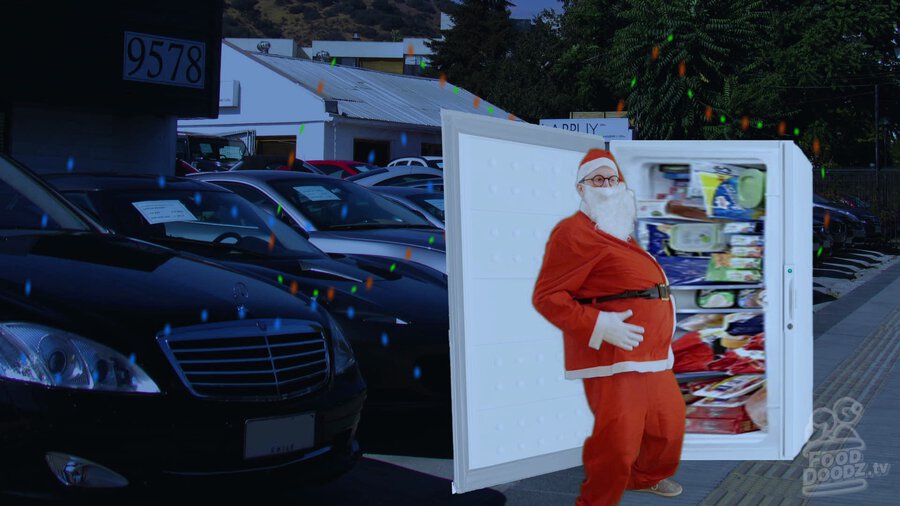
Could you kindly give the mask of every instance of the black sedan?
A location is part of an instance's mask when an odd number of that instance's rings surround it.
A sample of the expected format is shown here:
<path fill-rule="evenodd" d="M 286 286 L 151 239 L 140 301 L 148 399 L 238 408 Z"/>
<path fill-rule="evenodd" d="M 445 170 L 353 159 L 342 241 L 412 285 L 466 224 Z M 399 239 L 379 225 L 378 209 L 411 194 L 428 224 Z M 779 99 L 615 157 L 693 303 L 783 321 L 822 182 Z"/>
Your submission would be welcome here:
<path fill-rule="evenodd" d="M 171 249 L 109 234 L 28 171 L 0 156 L 0 455 L 0 489 L 4 494 L 79 497 L 164 489 L 181 484 L 197 490 L 214 490 L 206 484 L 268 491 L 337 474 L 349 468 L 360 453 L 354 439 L 366 390 L 349 344 L 336 321 L 323 309 L 273 283 Z"/>
<path fill-rule="evenodd" d="M 125 176 L 63 174 L 45 177 L 69 199 L 94 215 L 105 225 L 119 233 L 189 252 L 251 272 L 308 296 L 335 317 L 350 339 L 368 387 L 367 409 L 386 406 L 449 407 L 449 318 L 447 286 L 441 273 L 408 261 L 361 255 L 325 254 L 299 233 L 238 195 L 217 185 L 192 179 Z"/>

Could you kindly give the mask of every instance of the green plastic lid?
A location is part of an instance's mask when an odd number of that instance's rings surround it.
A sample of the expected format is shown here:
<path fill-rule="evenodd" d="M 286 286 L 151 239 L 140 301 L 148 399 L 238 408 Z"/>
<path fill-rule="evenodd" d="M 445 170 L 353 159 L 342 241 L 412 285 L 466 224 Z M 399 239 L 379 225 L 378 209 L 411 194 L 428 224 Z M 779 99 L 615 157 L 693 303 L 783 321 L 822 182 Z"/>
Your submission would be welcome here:
<path fill-rule="evenodd" d="M 743 207 L 750 209 L 759 206 L 763 200 L 765 184 L 765 174 L 761 171 L 754 169 L 749 169 L 739 178 L 737 188 L 738 192 L 738 204 Z"/>

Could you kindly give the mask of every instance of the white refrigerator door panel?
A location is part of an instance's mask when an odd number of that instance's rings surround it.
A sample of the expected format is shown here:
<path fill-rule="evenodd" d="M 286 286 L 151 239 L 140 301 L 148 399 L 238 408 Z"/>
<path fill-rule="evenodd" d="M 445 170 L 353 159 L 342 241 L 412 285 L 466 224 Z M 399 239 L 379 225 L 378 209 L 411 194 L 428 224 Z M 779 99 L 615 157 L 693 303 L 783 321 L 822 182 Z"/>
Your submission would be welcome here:
<path fill-rule="evenodd" d="M 577 165 L 587 149 L 604 146 L 597 137 L 504 120 L 442 110 L 450 308 L 451 373 L 454 433 L 454 492 L 460 493 L 581 465 L 581 446 L 593 423 L 580 381 L 565 380 L 561 332 L 543 319 L 532 307 L 531 296 L 550 230 L 561 219 L 576 212 L 580 201 L 574 187 Z M 629 184 L 638 194 L 650 185 L 649 171 L 625 167 L 656 158 L 668 164 L 705 158 L 716 161 L 765 163 L 771 175 L 781 172 L 782 149 L 779 143 L 717 143 L 629 141 L 635 147 L 622 150 L 624 142 L 612 144 Z M 685 435 L 684 459 L 778 459 L 781 455 L 781 393 L 769 396 L 769 414 L 773 419 L 769 432 L 755 432 L 734 436 L 694 434 Z M 781 327 L 781 311 L 766 311 L 766 331 Z M 767 250 L 766 264 L 781 265 L 779 240 Z M 766 286 L 781 286 L 781 269 L 766 268 Z M 767 192 L 770 206 L 780 198 L 781 183 L 774 182 Z M 780 337 L 767 340 L 767 352 L 779 360 Z M 780 289 L 769 296 L 771 307 L 781 307 Z M 770 207 L 766 224 L 782 215 Z M 767 235 L 783 232 L 774 222 Z M 781 392 L 781 384 L 769 386 Z"/>
<path fill-rule="evenodd" d="M 786 393 L 784 400 L 784 444 L 782 458 L 791 459 L 797 455 L 812 433 L 813 366 L 812 273 L 812 166 L 800 149 L 792 143 L 783 142 L 785 165 L 785 230 L 785 262 L 784 275 L 786 279 L 783 310 L 784 318 L 784 389 Z"/>

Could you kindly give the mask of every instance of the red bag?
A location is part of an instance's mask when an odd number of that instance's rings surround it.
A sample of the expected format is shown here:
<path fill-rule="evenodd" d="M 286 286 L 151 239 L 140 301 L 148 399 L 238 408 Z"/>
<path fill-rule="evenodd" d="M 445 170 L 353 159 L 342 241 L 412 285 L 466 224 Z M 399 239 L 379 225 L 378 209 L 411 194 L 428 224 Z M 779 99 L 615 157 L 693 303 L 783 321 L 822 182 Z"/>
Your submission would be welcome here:
<path fill-rule="evenodd" d="M 705 343 L 700 337 L 699 331 L 694 331 L 686 334 L 672 343 L 674 359 L 673 371 L 676 373 L 689 372 L 709 371 L 707 364 L 714 359 L 713 351 L 709 344 Z"/>

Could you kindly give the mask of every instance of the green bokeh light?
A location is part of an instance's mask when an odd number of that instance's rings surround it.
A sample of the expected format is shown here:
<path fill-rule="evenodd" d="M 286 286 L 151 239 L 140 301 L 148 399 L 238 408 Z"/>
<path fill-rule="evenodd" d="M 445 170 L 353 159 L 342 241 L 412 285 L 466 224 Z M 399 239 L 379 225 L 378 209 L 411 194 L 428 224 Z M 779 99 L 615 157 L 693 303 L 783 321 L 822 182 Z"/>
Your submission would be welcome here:
<path fill-rule="evenodd" d="M 795 136 L 799 135 L 800 131 L 798 127 L 797 129 L 796 126 L 793 131 L 793 132 Z"/>
<path fill-rule="evenodd" d="M 634 78 L 631 81 L 630 85 L 633 89 L 636 85 L 637 81 L 636 77 L 632 77 Z"/>
<path fill-rule="evenodd" d="M 720 119 L 720 123 L 724 124 L 726 121 L 726 117 L 723 115 L 721 115 L 719 119 Z"/>
<path fill-rule="evenodd" d="M 458 87 L 454 87 L 454 88 L 453 92 L 457 94 L 459 93 L 459 89 Z"/>
<path fill-rule="evenodd" d="M 668 43 L 669 42 L 672 42 L 674 38 L 674 36 L 673 34 L 669 34 L 667 38 Z"/>
<path fill-rule="evenodd" d="M 318 289 L 314 289 L 313 292 L 313 297 L 318 297 L 319 291 Z"/>
<path fill-rule="evenodd" d="M 354 294 L 355 294 L 357 290 L 357 286 L 355 285 L 354 284 L 351 288 L 351 293 Z"/>
<path fill-rule="evenodd" d="M 336 58 L 332 58 L 331 63 L 332 68 L 336 63 Z"/>
<path fill-rule="evenodd" d="M 821 245 L 817 252 L 817 257 L 821 256 L 823 252 L 823 248 Z"/>
<path fill-rule="evenodd" d="M 692 99 L 693 97 L 693 92 L 690 88 L 687 92 L 688 97 Z"/>
<path fill-rule="evenodd" d="M 277 279 L 279 284 L 283 284 L 283 277 L 282 275 L 278 275 Z"/>
<path fill-rule="evenodd" d="M 756 125 L 758 129 L 764 128 L 763 127 L 763 123 L 762 121 L 758 121 Z"/>
<path fill-rule="evenodd" d="M 393 265 L 392 263 L 389 269 L 390 272 L 394 272 L 394 271 L 396 268 L 396 264 L 394 263 Z"/>

